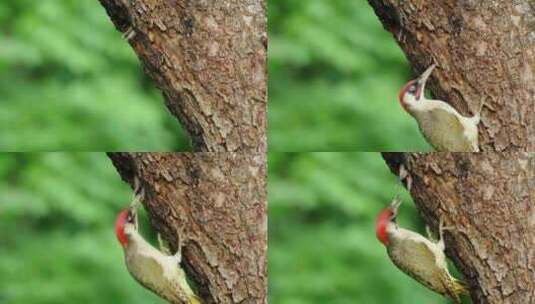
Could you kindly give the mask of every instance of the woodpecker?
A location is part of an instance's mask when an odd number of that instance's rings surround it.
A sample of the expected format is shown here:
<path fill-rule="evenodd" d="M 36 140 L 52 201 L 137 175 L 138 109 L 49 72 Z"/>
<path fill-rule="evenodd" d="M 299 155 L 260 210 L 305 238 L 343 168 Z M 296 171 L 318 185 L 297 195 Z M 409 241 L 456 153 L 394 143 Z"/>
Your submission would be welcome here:
<path fill-rule="evenodd" d="M 130 273 L 141 285 L 155 293 L 162 298 L 173 304 L 201 304 L 200 300 L 194 293 L 187 282 L 185 273 L 180 265 L 181 261 L 181 246 L 179 245 L 175 255 L 167 255 L 155 248 L 144 239 L 138 232 L 137 207 L 144 193 L 137 190 L 130 207 L 120 212 L 115 225 L 116 235 L 123 249 L 127 268 Z"/>
<path fill-rule="evenodd" d="M 402 271 L 414 279 L 428 288 L 442 295 L 450 298 L 457 303 L 461 303 L 460 296 L 468 294 L 468 290 L 463 282 L 452 277 L 448 270 L 444 251 L 445 247 L 443 239 L 443 222 L 440 220 L 439 231 L 440 240 L 434 242 L 415 232 L 401 228 L 397 225 L 396 220 L 398 209 L 402 201 L 397 198 L 392 201 L 390 206 L 386 208 L 378 215 L 376 225 L 376 235 L 380 242 L 383 243 L 392 262 Z M 429 228 L 428 230 L 429 237 L 431 238 Z"/>
<path fill-rule="evenodd" d="M 405 111 L 415 118 L 424 137 L 436 151 L 467 152 L 479 152 L 478 139 L 478 125 L 480 122 L 480 115 L 484 102 L 481 102 L 478 112 L 473 117 L 466 117 L 461 115 L 450 105 L 443 101 L 426 99 L 425 94 L 425 86 L 428 79 L 437 65 L 433 64 L 418 78 L 410 81 L 400 90 L 398 98 L 401 105 Z"/>

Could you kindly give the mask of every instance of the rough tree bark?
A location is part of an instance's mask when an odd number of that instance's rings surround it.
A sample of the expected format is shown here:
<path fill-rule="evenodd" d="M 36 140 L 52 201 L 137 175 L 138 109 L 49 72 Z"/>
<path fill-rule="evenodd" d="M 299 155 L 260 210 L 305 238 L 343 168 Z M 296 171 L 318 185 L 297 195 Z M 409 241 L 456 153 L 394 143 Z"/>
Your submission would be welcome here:
<path fill-rule="evenodd" d="M 480 127 L 480 146 L 483 151 L 535 151 L 535 4 L 530 0 L 503 1 L 499 0 L 476 1 L 472 0 L 454 1 L 436 1 L 368 0 L 386 29 L 393 33 L 418 75 L 434 61 L 439 65 L 431 78 L 429 87 L 435 96 L 450 103 L 463 114 L 468 115 L 476 111 L 481 100 L 485 100 L 488 106 L 483 109 Z"/>
<path fill-rule="evenodd" d="M 138 176 L 146 193 L 146 200 L 144 204 L 153 225 L 171 245 L 173 253 L 176 249 L 178 237 L 183 239 L 183 259 L 187 273 L 200 288 L 199 294 L 205 303 L 267 303 L 267 243 L 266 162 L 264 154 L 248 155 L 228 153 L 110 153 L 109 156 L 123 179 L 132 185 L 134 175 Z"/>
<path fill-rule="evenodd" d="M 438 220 L 441 216 L 452 229 L 445 232 L 446 252 L 453 260 L 469 284 L 473 303 L 535 303 L 535 155 L 521 152 L 504 153 L 434 153 L 428 154 L 406 153 L 384 153 L 383 156 L 393 173 L 397 175 L 400 164 L 404 164 L 413 180 L 411 194 L 424 220 L 433 227 L 438 228 Z"/>
<path fill-rule="evenodd" d="M 266 92 L 267 72 L 266 63 L 267 43 L 265 2 L 261 0 L 192 1 L 188 0 L 99 0 L 118 29 L 124 33 L 130 26 L 136 35 L 129 41 L 141 61 L 145 71 L 162 91 L 168 108 L 190 135 L 194 151 L 238 151 L 261 152 L 266 151 L 266 111 L 267 97 Z"/>

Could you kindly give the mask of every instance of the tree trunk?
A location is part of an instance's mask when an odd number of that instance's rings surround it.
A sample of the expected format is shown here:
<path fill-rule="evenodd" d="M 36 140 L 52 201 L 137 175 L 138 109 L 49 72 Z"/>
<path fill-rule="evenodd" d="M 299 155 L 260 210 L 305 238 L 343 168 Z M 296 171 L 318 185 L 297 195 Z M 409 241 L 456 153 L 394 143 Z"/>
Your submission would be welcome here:
<path fill-rule="evenodd" d="M 145 71 L 162 91 L 168 108 L 174 116 L 178 118 L 191 137 L 194 151 L 238 151 L 261 152 L 266 151 L 266 106 L 267 102 L 266 87 L 267 78 L 266 57 L 267 49 L 266 8 L 263 0 L 192 1 L 182 0 L 99 0 L 118 29 L 124 33 L 130 26 L 136 35 L 129 41 L 141 61 Z"/>
<path fill-rule="evenodd" d="M 175 252 L 178 238 L 182 238 L 183 259 L 188 276 L 199 286 L 201 298 L 207 303 L 267 303 L 267 245 L 266 160 L 263 154 L 248 156 L 240 154 L 229 153 L 110 153 L 109 156 L 123 179 L 132 185 L 134 175 L 138 177 L 146 193 L 145 207 L 148 211 L 152 224 L 171 245 L 171 249 Z"/>
<path fill-rule="evenodd" d="M 488 106 L 483 109 L 480 127 L 480 146 L 482 150 L 499 151 L 535 151 L 535 11 L 533 1 L 528 0 L 506 1 L 438 1 L 368 0 L 386 29 L 393 33 L 415 70 L 419 73 L 434 62 L 439 65 L 431 78 L 429 87 L 437 98 L 447 101 L 462 113 L 467 116 L 477 110 L 481 101 L 485 100 Z"/>
<path fill-rule="evenodd" d="M 446 251 L 464 275 L 471 289 L 471 296 L 474 303 L 535 303 L 535 155 L 521 152 L 505 153 L 434 153 L 428 154 L 406 153 L 384 153 L 383 156 L 394 174 L 398 175 L 399 165 L 404 164 L 413 180 L 411 194 L 424 220 L 433 227 L 438 227 L 438 219 L 442 216 L 447 226 L 453 227 L 445 232 Z"/>

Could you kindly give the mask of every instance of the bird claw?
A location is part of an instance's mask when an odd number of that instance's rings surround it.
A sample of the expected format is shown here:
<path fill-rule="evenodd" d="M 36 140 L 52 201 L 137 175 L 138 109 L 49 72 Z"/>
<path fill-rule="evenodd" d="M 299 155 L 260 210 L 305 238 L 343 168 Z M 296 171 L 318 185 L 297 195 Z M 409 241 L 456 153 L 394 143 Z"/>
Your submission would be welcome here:
<path fill-rule="evenodd" d="M 172 255 L 170 250 L 168 246 L 167 246 L 162 238 L 160 233 L 157 234 L 157 235 L 159 247 L 161 252 L 169 256 L 174 256 L 177 261 L 178 264 L 182 263 L 181 262 L 182 257 L 181 252 L 182 244 L 180 240 L 179 241 L 177 247 L 177 252 L 173 255 Z"/>
<path fill-rule="evenodd" d="M 487 98 L 488 97 L 484 95 L 481 99 L 479 106 L 478 111 L 477 113 L 481 113 L 481 112 L 484 106 L 485 107 L 489 109 L 494 112 L 497 110 L 491 104 L 487 102 L 486 103 Z"/>
<path fill-rule="evenodd" d="M 440 217 L 439 220 L 439 236 L 441 241 L 443 241 L 443 232 L 445 227 L 444 226 L 444 221 L 442 217 Z"/>
<path fill-rule="evenodd" d="M 483 108 L 486 104 L 486 98 L 487 97 L 483 96 L 478 109 L 477 114 L 480 116 L 481 113 Z"/>
<path fill-rule="evenodd" d="M 130 207 L 131 210 L 136 210 L 138 209 L 141 202 L 144 198 L 145 194 L 144 188 L 142 188 L 138 178 L 136 175 L 134 178 L 134 192 Z"/>
<path fill-rule="evenodd" d="M 429 225 L 425 225 L 427 226 L 425 227 L 427 235 L 429 240 L 433 241 L 437 241 L 433 235 Z"/>
<path fill-rule="evenodd" d="M 159 247 L 161 252 L 162 252 L 168 255 L 171 255 L 170 251 L 167 245 L 166 246 L 162 238 L 160 233 L 158 233 L 157 236 Z"/>
<path fill-rule="evenodd" d="M 429 226 L 427 224 L 426 227 L 426 232 L 429 240 L 436 242 L 444 251 L 445 246 L 444 241 L 443 232 L 447 230 L 451 230 L 455 227 L 451 226 L 445 226 L 442 216 L 439 220 L 439 228 L 438 226 L 439 233 L 439 237 L 438 241 L 433 235 Z"/>
<path fill-rule="evenodd" d="M 412 186 L 412 178 L 406 169 L 403 163 L 399 167 L 399 177 L 400 181 L 406 180 L 406 183 L 407 189 L 410 193 Z"/>
<path fill-rule="evenodd" d="M 176 259 L 178 264 L 182 263 L 181 262 L 182 256 L 181 250 L 182 252 L 182 246 L 183 246 L 181 238 L 180 237 L 178 238 L 177 251 L 174 256 L 175 256 Z"/>
<path fill-rule="evenodd" d="M 445 226 L 445 224 L 443 218 L 441 217 L 439 221 L 439 236 L 440 238 L 439 243 L 443 250 L 445 247 L 443 233 L 445 231 L 450 230 L 450 231 L 454 229 L 456 227 L 450 226 Z"/>
<path fill-rule="evenodd" d="M 135 37 L 136 33 L 133 27 L 129 27 L 123 34 L 122 36 L 125 40 L 129 41 Z"/>
<path fill-rule="evenodd" d="M 176 259 L 178 264 L 180 264 L 181 263 L 182 255 L 180 250 L 177 250 L 177 251 L 174 256 L 175 256 L 175 260 Z"/>

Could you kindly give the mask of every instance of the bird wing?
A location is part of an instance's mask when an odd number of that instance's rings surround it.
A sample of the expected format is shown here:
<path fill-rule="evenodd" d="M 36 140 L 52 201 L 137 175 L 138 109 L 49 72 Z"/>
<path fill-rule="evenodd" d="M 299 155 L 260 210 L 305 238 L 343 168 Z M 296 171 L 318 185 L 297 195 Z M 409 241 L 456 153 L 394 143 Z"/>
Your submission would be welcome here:
<path fill-rule="evenodd" d="M 128 261 L 129 265 L 129 269 L 132 275 L 141 285 L 155 293 L 169 302 L 175 304 L 187 304 L 188 302 L 183 290 L 173 284 L 176 280 L 175 276 L 180 276 L 177 274 L 178 265 L 162 263 L 163 260 L 156 259 L 153 252 L 140 252 L 134 256 L 131 256 Z M 177 269 L 167 269 L 173 266 Z"/>
<path fill-rule="evenodd" d="M 157 292 L 163 286 L 165 286 L 165 280 L 163 275 L 164 271 L 163 265 L 157 261 L 154 257 L 141 253 L 132 258 L 129 264 L 133 271 L 132 274 L 137 281 L 144 286 L 152 291 Z M 137 277 L 135 273 L 143 274 L 143 277 Z"/>
<path fill-rule="evenodd" d="M 410 236 L 388 247 L 388 252 L 394 264 L 401 270 L 417 280 L 429 288 L 441 294 L 447 294 L 447 288 L 443 279 L 445 275 L 449 276 L 447 268 L 443 268 L 445 261 L 438 261 L 437 258 L 442 259 L 443 252 L 438 253 L 436 245 L 428 240 L 420 236 L 417 238 Z"/>
<path fill-rule="evenodd" d="M 473 150 L 471 143 L 465 138 L 465 131 L 460 119 L 456 113 L 440 107 L 436 107 L 429 110 L 426 114 L 427 118 L 423 123 L 431 124 L 426 126 L 421 126 L 423 135 L 428 139 L 428 142 L 433 143 L 435 149 L 439 151 L 453 151 L 460 152 Z"/>

